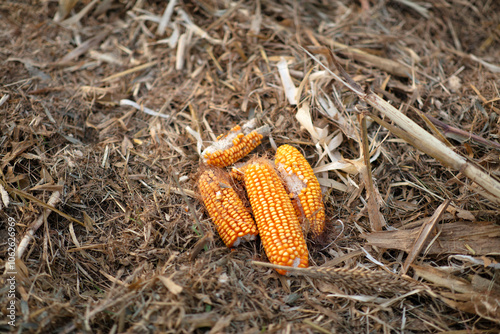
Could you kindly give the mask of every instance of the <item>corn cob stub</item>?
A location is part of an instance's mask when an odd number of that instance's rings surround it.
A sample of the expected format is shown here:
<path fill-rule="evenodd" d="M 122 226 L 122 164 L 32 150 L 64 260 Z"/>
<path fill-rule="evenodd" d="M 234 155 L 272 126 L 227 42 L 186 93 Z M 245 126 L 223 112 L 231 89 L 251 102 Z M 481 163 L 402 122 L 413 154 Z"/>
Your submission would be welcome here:
<path fill-rule="evenodd" d="M 295 148 L 289 145 L 282 145 L 277 150 L 275 157 L 275 161 L 276 167 L 286 185 L 286 187 L 291 194 L 293 203 L 297 214 L 301 219 L 302 224 L 309 224 L 310 229 L 314 235 L 318 235 L 323 232 L 325 221 L 325 212 L 320 185 L 311 167 L 303 155 Z"/>
<path fill-rule="evenodd" d="M 306 243 L 297 217 L 294 211 L 293 205 L 279 177 L 270 162 L 262 158 L 254 161 L 247 166 L 244 175 L 245 185 L 257 226 L 266 254 L 271 263 L 287 266 L 304 268 L 308 266 L 308 252 Z M 277 270 L 278 273 L 285 275 L 287 272 L 284 270 Z"/>
<path fill-rule="evenodd" d="M 212 218 L 219 234 L 227 247 L 233 247 L 238 246 L 240 242 L 255 239 L 258 233 L 255 223 L 249 212 L 236 192 L 231 186 L 230 179 L 225 171 L 209 169 L 203 172 L 199 178 L 198 183 L 198 187 L 203 199 L 206 208 L 209 214 Z"/>
<path fill-rule="evenodd" d="M 242 131 L 241 127 L 239 125 L 231 129 L 228 134 L 218 137 L 216 142 L 201 154 L 205 162 L 209 165 L 222 168 L 230 165 L 239 160 L 248 154 L 260 144 L 263 137 L 263 135 L 256 130 L 252 131 L 245 135 Z"/>

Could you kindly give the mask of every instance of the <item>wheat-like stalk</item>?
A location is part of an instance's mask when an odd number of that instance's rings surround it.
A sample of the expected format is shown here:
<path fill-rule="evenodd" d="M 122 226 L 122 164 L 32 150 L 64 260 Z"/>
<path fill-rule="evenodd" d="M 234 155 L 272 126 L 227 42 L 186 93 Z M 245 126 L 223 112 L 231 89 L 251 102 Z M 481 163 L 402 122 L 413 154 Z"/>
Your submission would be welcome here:
<path fill-rule="evenodd" d="M 349 293 L 376 294 L 403 294 L 415 290 L 430 291 L 427 286 L 407 276 L 402 276 L 381 270 L 371 270 L 363 268 L 343 268 L 321 267 L 295 268 L 286 267 L 286 269 L 291 275 L 308 277 L 312 278 L 325 280 L 334 283 L 342 290 Z M 282 269 L 281 266 L 263 262 L 252 261 L 253 264 L 276 269 Z"/>

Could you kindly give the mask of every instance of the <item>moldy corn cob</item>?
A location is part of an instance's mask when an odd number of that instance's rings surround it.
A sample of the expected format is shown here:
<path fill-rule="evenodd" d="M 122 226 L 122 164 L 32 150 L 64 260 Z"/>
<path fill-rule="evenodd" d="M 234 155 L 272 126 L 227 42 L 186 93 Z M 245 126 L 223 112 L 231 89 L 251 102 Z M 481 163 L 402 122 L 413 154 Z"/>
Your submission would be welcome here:
<path fill-rule="evenodd" d="M 267 125 L 254 130 L 256 121 L 253 119 L 240 127 L 239 125 L 232 128 L 228 134 L 219 136 L 213 144 L 202 152 L 202 156 L 205 163 L 211 166 L 218 167 L 225 167 L 230 165 L 244 157 L 259 145 L 264 135 L 269 133 L 270 129 Z"/>
<path fill-rule="evenodd" d="M 239 245 L 241 241 L 253 240 L 258 233 L 255 223 L 249 212 L 236 192 L 231 186 L 230 179 L 225 171 L 220 170 L 208 169 L 201 174 L 198 181 L 198 187 L 208 212 L 212 218 L 219 234 L 227 247 L 234 247 Z"/>
<path fill-rule="evenodd" d="M 262 158 L 254 161 L 247 165 L 244 175 L 245 185 L 261 239 L 267 256 L 271 263 L 287 266 L 304 268 L 308 266 L 308 252 L 306 243 L 302 233 L 299 221 L 294 211 L 293 205 L 279 177 L 270 162 Z M 287 273 L 285 270 L 277 270 L 277 272 L 283 275 Z"/>
<path fill-rule="evenodd" d="M 311 230 L 314 235 L 318 235 L 323 232 L 325 221 L 325 212 L 320 185 L 311 167 L 303 155 L 295 148 L 289 145 L 282 145 L 277 150 L 275 157 L 275 165 L 283 180 L 287 189 L 291 193 L 292 199 L 297 216 L 301 218 L 302 225 L 306 224 L 305 230 Z"/>

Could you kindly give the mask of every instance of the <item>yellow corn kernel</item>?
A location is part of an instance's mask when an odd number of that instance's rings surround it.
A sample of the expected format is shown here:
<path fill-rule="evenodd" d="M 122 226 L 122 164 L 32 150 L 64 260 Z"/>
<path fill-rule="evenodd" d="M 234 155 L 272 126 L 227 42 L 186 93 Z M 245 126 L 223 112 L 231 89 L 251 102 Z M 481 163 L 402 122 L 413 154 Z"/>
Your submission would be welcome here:
<path fill-rule="evenodd" d="M 226 167 L 236 162 L 248 154 L 260 144 L 263 137 L 263 135 L 256 130 L 252 131 L 245 135 L 241 127 L 239 125 L 231 129 L 228 134 L 218 137 L 216 142 L 202 153 L 202 156 L 206 164 L 216 167 Z"/>
<path fill-rule="evenodd" d="M 295 148 L 289 145 L 283 145 L 278 148 L 275 157 L 275 163 L 277 169 L 285 183 L 286 188 L 291 194 L 293 203 L 297 213 L 305 230 L 311 230 L 314 235 L 318 235 L 323 232 L 325 224 L 325 212 L 320 185 L 311 167 L 303 155 Z"/>
<path fill-rule="evenodd" d="M 256 160 L 248 165 L 245 170 L 244 177 L 245 185 L 260 236 L 267 256 L 271 263 L 287 266 L 304 268 L 308 266 L 308 252 L 306 243 L 302 233 L 299 221 L 296 215 L 291 201 L 279 177 L 268 160 L 262 158 Z M 287 270 L 277 270 L 278 273 L 285 275 Z"/>
<path fill-rule="evenodd" d="M 258 234 L 256 225 L 249 212 L 236 192 L 231 186 L 230 179 L 227 173 L 221 170 L 209 169 L 201 174 L 198 181 L 198 187 L 206 208 L 216 227 L 219 234 L 227 247 L 237 247 L 242 241 L 253 240 Z"/>
<path fill-rule="evenodd" d="M 229 173 L 230 177 L 236 182 L 243 182 L 244 180 L 244 175 L 247 165 L 247 163 L 238 163 L 232 166 L 231 167 Z"/>

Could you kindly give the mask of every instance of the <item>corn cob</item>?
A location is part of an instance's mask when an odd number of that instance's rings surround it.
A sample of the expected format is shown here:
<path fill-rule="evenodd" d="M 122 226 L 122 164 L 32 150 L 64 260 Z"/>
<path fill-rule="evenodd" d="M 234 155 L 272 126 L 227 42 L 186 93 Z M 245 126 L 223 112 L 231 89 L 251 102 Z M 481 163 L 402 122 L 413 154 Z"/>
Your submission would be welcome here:
<path fill-rule="evenodd" d="M 237 247 L 242 241 L 253 240 L 258 233 L 256 225 L 249 212 L 236 192 L 230 185 L 230 179 L 226 173 L 220 170 L 208 169 L 202 173 L 198 181 L 198 187 L 208 212 L 212 218 L 219 234 L 227 247 Z"/>
<path fill-rule="evenodd" d="M 293 206 L 289 197 L 279 177 L 270 162 L 265 159 L 257 159 L 246 167 L 244 177 L 245 185 L 261 239 L 267 256 L 271 263 L 294 267 L 304 268 L 308 266 L 308 251 L 297 216 L 295 215 Z M 278 273 L 285 275 L 287 272 L 284 270 L 277 270 Z"/>
<path fill-rule="evenodd" d="M 323 232 L 325 221 L 325 212 L 320 185 L 311 167 L 303 155 L 295 148 L 289 145 L 282 145 L 277 150 L 275 157 L 275 163 L 277 169 L 285 183 L 286 187 L 291 194 L 293 204 L 297 215 L 300 219 L 304 230 L 311 230 L 314 235 L 318 235 Z"/>
<path fill-rule="evenodd" d="M 216 142 L 202 152 L 203 161 L 207 164 L 216 167 L 225 167 L 230 165 L 239 160 L 248 154 L 260 144 L 264 134 L 267 134 L 270 130 L 269 126 L 264 126 L 253 131 L 256 122 L 253 120 L 240 127 L 239 125 L 231 129 L 228 134 L 222 135 L 218 137 Z"/>

